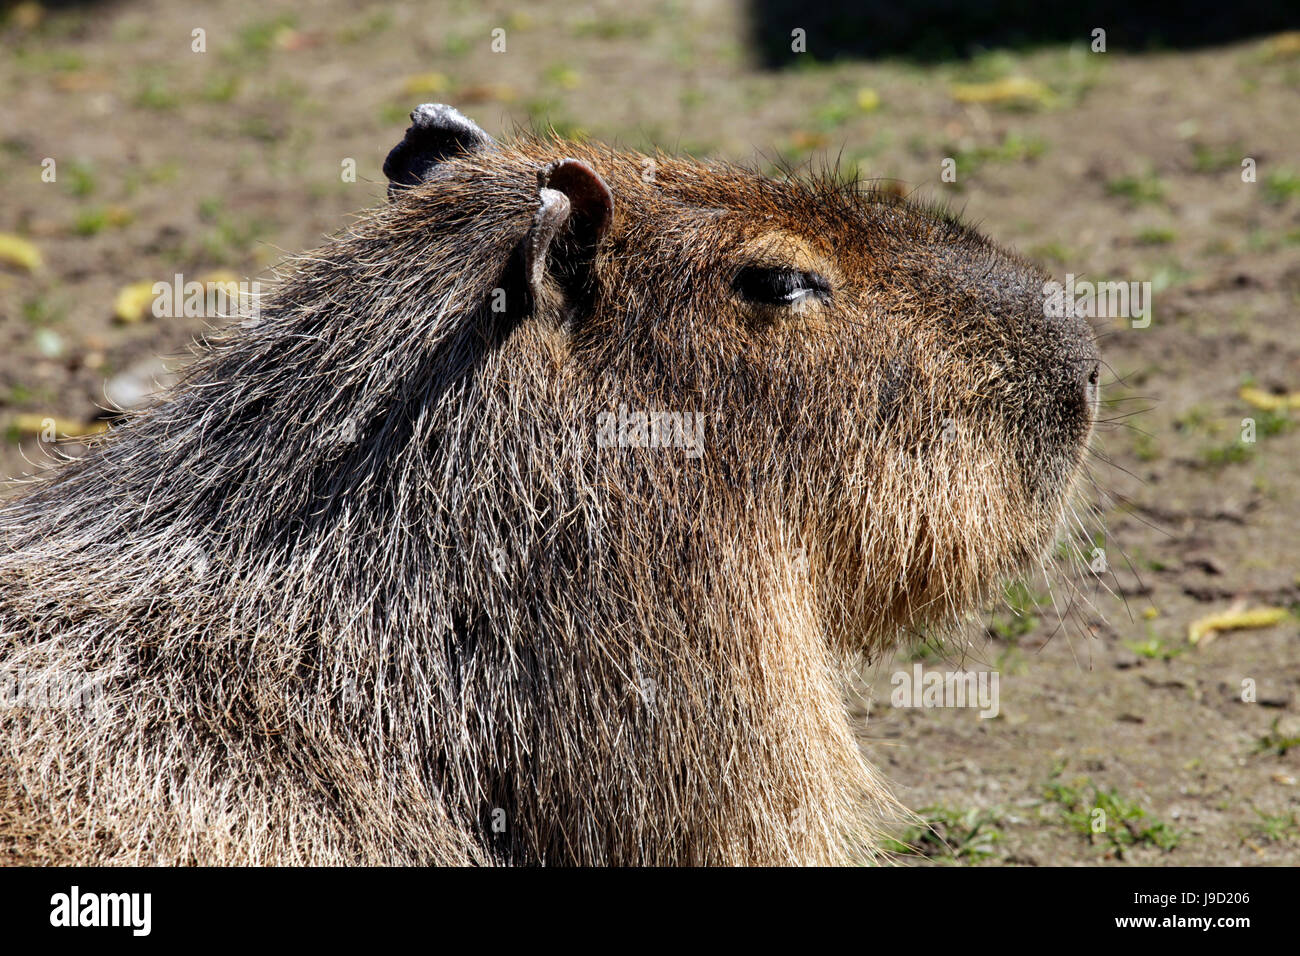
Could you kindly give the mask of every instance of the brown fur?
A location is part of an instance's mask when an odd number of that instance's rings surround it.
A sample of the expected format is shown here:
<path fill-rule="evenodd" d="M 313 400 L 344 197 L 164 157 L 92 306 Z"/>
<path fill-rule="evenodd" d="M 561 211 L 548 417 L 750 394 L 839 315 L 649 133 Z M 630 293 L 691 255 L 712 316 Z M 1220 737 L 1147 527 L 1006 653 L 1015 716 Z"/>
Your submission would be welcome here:
<path fill-rule="evenodd" d="M 178 388 L 0 510 L 0 666 L 28 676 L 71 672 L 102 683 L 104 699 L 89 707 L 0 709 L 0 822 L 18 856 L 92 863 L 836 863 L 871 857 L 879 827 L 896 807 L 856 746 L 844 711 L 844 682 L 858 661 L 919 628 L 947 627 L 1051 544 L 1090 429 L 1091 407 L 1080 370 L 1096 359 L 1087 327 L 1043 316 L 1039 274 L 940 213 L 825 179 L 772 181 L 738 168 L 526 137 L 449 157 L 433 177 L 363 218 L 349 234 L 299 262 L 259 317 L 211 340 Z M 518 282 L 520 249 L 538 213 L 538 169 L 569 156 L 596 170 L 614 195 L 613 221 L 587 266 L 575 234 L 557 236 L 542 284 L 531 294 Z M 675 448 L 598 447 L 598 415 L 620 408 L 704 413 L 704 455 Z M 743 302 L 732 281 L 745 263 L 787 264 L 827 276 L 832 293 L 788 307 Z M 507 312 L 491 311 L 495 288 L 506 289 Z"/>

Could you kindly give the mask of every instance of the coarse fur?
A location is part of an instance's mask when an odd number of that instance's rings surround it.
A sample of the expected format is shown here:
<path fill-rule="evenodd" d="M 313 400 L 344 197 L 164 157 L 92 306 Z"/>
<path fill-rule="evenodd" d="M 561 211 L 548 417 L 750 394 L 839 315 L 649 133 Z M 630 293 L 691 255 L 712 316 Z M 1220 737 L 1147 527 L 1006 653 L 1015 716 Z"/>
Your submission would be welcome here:
<path fill-rule="evenodd" d="M 0 843 L 14 860 L 149 864 L 827 864 L 869 859 L 896 805 L 858 750 L 845 712 L 844 683 L 861 659 L 892 646 L 906 630 L 946 628 L 1052 543 L 1090 431 L 1095 397 L 1085 382 L 1097 357 L 1086 324 L 1043 316 L 1040 273 L 940 212 L 829 178 L 770 180 L 739 168 L 523 135 L 506 144 L 460 150 L 322 250 L 300 259 L 257 315 L 209 338 L 179 385 L 0 509 L 0 667 L 31 685 L 72 674 L 96 691 L 87 706 L 0 709 Z M 613 194 L 613 220 L 587 259 L 574 235 L 558 235 L 536 288 L 522 279 L 521 252 L 539 213 L 538 170 L 568 157 L 595 171 Z M 601 426 L 629 410 L 702 414 L 703 452 L 599 440 Z M 748 302 L 735 291 L 738 268 L 790 265 L 826 277 L 830 291 L 787 306 Z"/>

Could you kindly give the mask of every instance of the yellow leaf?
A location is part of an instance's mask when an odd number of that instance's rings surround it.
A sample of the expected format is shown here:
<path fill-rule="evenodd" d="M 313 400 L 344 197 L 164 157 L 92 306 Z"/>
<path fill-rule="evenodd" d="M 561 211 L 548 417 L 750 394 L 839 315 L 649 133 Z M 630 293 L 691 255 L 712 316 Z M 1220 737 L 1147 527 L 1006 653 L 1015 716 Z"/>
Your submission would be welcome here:
<path fill-rule="evenodd" d="M 1055 99 L 1054 95 L 1046 85 L 1025 76 L 1011 76 L 993 82 L 969 84 L 953 84 L 952 95 L 960 103 L 1001 103 L 1017 101 L 1030 102 L 1040 105 L 1050 105 Z"/>
<path fill-rule="evenodd" d="M 44 435 L 52 430 L 53 434 L 62 437 L 79 437 L 102 433 L 108 430 L 109 424 L 103 421 L 84 422 L 34 413 L 25 413 L 14 416 L 13 425 L 20 434 L 29 436 Z"/>
<path fill-rule="evenodd" d="M 1300 409 L 1300 392 L 1295 392 L 1279 395 L 1267 392 L 1256 387 L 1247 386 L 1240 388 L 1239 397 L 1254 407 L 1267 411 L 1279 411 L 1285 409 Z"/>
<path fill-rule="evenodd" d="M 42 266 L 42 259 L 39 249 L 32 243 L 16 235 L 5 233 L 0 233 L 0 262 L 30 271 L 34 271 Z"/>
<path fill-rule="evenodd" d="M 880 97 L 876 90 L 866 87 L 858 89 L 856 100 L 858 108 L 866 112 L 874 112 L 880 105 Z"/>
<path fill-rule="evenodd" d="M 155 297 L 153 290 L 155 282 L 148 280 L 128 284 L 120 289 L 116 297 L 114 307 L 114 315 L 117 320 L 124 323 L 137 323 L 152 314 L 152 307 Z"/>
<path fill-rule="evenodd" d="M 1193 645 L 1207 643 L 1214 639 L 1219 631 L 1264 628 L 1279 624 L 1289 616 L 1289 612 L 1286 608 L 1265 607 L 1246 611 L 1229 611 L 1207 616 L 1193 622 L 1188 629 L 1188 641 Z"/>

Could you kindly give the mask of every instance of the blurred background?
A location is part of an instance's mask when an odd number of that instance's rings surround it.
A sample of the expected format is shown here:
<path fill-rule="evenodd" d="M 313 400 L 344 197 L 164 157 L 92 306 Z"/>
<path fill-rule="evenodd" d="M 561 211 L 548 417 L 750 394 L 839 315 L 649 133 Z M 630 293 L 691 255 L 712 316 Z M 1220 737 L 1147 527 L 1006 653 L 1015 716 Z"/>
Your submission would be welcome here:
<path fill-rule="evenodd" d="M 681 2 L 383 3 L 118 0 L 0 5 L 0 474 L 19 475 L 50 455 L 49 438 L 106 428 L 104 405 L 137 403 L 166 378 L 210 319 L 153 317 L 150 290 L 154 281 L 262 278 L 280 257 L 314 247 L 384 195 L 382 162 L 418 102 L 451 102 L 497 137 L 521 127 L 748 163 L 764 170 L 837 164 L 842 176 L 889 180 L 898 192 L 949 203 L 989 235 L 1061 277 L 1150 283 L 1155 302 L 1149 328 L 1101 318 L 1107 403 L 1084 500 L 1095 509 L 1046 573 L 1014 583 L 959 643 L 908 648 L 864 671 L 857 714 L 866 752 L 925 823 L 899 832 L 912 863 L 1282 863 L 1300 858 L 1300 428 L 1300 97 L 1300 15 L 1293 4 L 1189 4 L 1164 17 L 1114 2 L 1046 16 L 1032 3 L 799 3 L 783 0 Z M 891 708 L 889 675 L 916 665 L 999 671 L 1000 715 L 983 721 L 972 711 Z M 1070 550 L 1106 556 L 1100 580 L 1071 569 Z M 1106 811 L 1106 832 L 1092 832 L 1092 809 Z"/>

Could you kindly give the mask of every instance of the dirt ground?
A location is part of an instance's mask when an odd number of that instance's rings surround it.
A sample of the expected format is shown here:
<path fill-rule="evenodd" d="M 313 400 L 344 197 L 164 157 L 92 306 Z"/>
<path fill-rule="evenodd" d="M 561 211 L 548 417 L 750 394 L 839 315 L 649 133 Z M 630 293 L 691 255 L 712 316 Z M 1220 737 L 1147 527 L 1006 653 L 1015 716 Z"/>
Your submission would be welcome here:
<path fill-rule="evenodd" d="M 989 235 L 1037 260 L 1056 277 L 1152 283 L 1151 324 L 1102 318 L 1106 406 L 1079 506 L 1080 528 L 1060 550 L 1103 556 L 1109 569 L 1096 578 L 1065 558 L 1008 590 L 1008 600 L 972 622 L 962 642 L 902 649 L 864 674 L 863 747 L 925 824 L 899 833 L 902 862 L 979 864 L 1279 864 L 1300 862 L 1300 445 L 1299 410 L 1262 409 L 1241 394 L 1300 392 L 1300 123 L 1300 35 L 1261 36 L 1190 51 L 1126 51 L 1120 36 L 1094 54 L 1088 41 L 923 64 L 897 59 L 817 61 L 815 33 L 792 68 L 762 67 L 743 5 L 730 0 L 697 3 L 368 4 L 330 0 L 300 6 L 218 0 L 199 13 L 163 0 L 8 7 L 0 48 L 0 232 L 35 246 L 41 265 L 0 264 L 0 472 L 17 475 L 43 454 L 37 423 L 51 417 L 67 432 L 93 421 L 111 380 L 118 389 L 157 372 L 152 355 L 181 355 L 203 319 L 115 319 L 116 298 L 124 285 L 225 271 L 262 279 L 281 254 L 308 249 L 383 197 L 382 161 L 419 101 L 449 101 L 496 135 L 531 124 L 625 144 L 718 156 L 762 165 L 839 162 L 845 174 L 894 179 L 923 197 L 948 200 Z M 890 675 L 920 663 L 927 669 L 996 669 L 1000 678 L 999 716 L 983 720 L 970 708 L 893 708 Z M 1189 643 L 1192 622 L 1234 609 L 1284 609 L 1281 622 Z M 944 159 L 955 159 L 956 182 L 944 181 Z M 1243 419 L 1254 420 L 1256 441 L 1243 441 Z M 505 52 L 490 49 L 496 28 L 504 30 Z M 1254 181 L 1243 181 L 1243 159 L 1253 159 Z"/>

